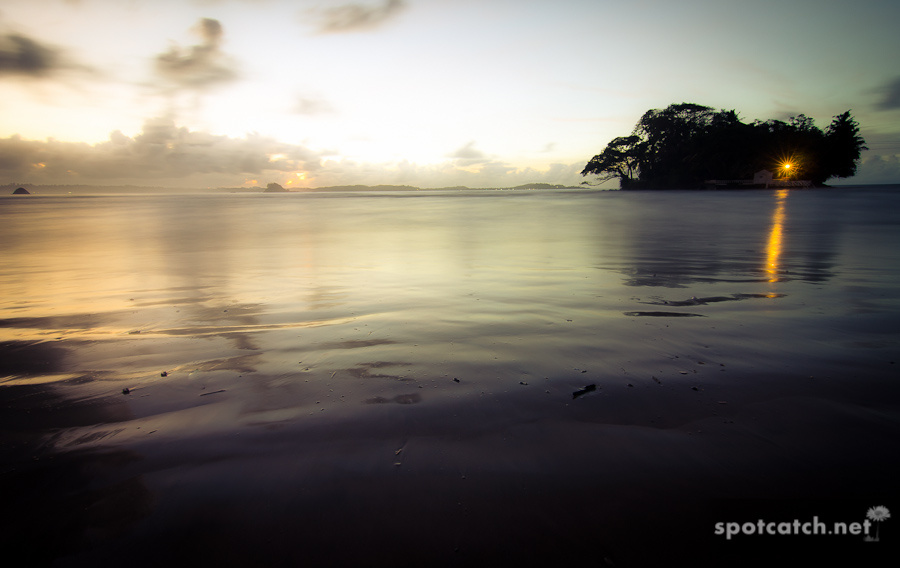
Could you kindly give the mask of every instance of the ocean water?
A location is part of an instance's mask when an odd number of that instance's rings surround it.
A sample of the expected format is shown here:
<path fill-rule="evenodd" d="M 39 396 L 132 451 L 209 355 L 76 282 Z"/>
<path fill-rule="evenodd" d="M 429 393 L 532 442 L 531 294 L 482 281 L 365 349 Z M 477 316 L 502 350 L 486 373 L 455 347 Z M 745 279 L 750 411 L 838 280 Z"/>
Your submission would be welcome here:
<path fill-rule="evenodd" d="M 896 350 L 900 269 L 900 192 L 895 188 L 836 188 L 812 191 L 691 192 L 514 191 L 226 195 L 19 196 L 0 199 L 0 240 L 4 247 L 0 292 L 0 341 L 41 342 L 59 356 L 36 366 L 40 377 L 23 362 L 20 369 L 6 369 L 7 380 L 48 381 L 75 376 L 89 377 L 101 392 L 163 384 L 177 397 L 224 389 L 260 420 L 283 419 L 324 409 L 347 412 L 366 401 L 415 402 L 503 391 L 527 384 L 567 392 L 586 380 L 644 381 L 675 377 L 683 370 L 678 353 L 764 370 L 794 357 L 855 358 L 858 348 Z M 135 403 L 137 415 L 156 412 Z"/>
<path fill-rule="evenodd" d="M 61 566 L 201 564 L 440 565 L 605 559 L 617 565 L 655 565 L 716 550 L 712 564 L 766 552 L 766 547 L 711 541 L 713 522 L 790 516 L 861 520 L 867 506 L 894 505 L 900 409 L 896 372 L 900 348 L 900 187 L 695 192 L 533 191 L 374 193 L 34 196 L 0 197 L 0 427 L 0 488 L 10 489 L 2 533 L 12 545 Z M 769 500 L 837 497 L 854 507 L 778 505 Z M 760 503 L 745 519 L 735 507 L 713 517 L 715 498 Z M 801 539 L 788 542 L 807 559 L 812 551 L 830 558 L 835 549 Z"/>

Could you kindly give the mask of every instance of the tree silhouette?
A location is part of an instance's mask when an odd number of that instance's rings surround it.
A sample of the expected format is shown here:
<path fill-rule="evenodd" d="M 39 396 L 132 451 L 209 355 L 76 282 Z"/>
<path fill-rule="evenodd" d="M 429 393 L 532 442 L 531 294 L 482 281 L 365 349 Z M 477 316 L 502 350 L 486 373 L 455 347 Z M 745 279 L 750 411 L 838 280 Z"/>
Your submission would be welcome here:
<path fill-rule="evenodd" d="M 630 136 L 619 137 L 610 142 L 601 154 L 594 156 L 582 171 L 582 175 L 597 175 L 601 181 L 619 178 L 621 188 L 672 189 L 701 187 L 706 179 L 750 179 L 756 171 L 766 169 L 778 173 L 778 177 L 809 180 L 818 186 L 831 177 L 848 177 L 853 175 L 865 142 L 859 135 L 859 127 L 848 111 L 837 116 L 825 132 L 815 126 L 813 119 L 801 114 L 786 121 L 770 120 L 744 124 L 734 110 L 719 110 L 692 103 L 679 103 L 660 110 L 650 109 L 639 120 Z"/>
<path fill-rule="evenodd" d="M 869 149 L 865 146 L 865 141 L 859 134 L 859 125 L 851 116 L 849 110 L 835 117 L 825 132 L 826 142 L 824 153 L 825 160 L 830 166 L 831 176 L 836 177 L 850 177 L 855 175 L 861 151 Z"/>
<path fill-rule="evenodd" d="M 592 158 L 585 169 L 591 173 L 595 173 L 601 177 L 600 181 L 607 181 L 618 177 L 623 184 L 634 179 L 638 175 L 640 159 L 644 152 L 644 145 L 639 136 L 632 135 L 615 139 L 609 143 L 602 153 Z"/>

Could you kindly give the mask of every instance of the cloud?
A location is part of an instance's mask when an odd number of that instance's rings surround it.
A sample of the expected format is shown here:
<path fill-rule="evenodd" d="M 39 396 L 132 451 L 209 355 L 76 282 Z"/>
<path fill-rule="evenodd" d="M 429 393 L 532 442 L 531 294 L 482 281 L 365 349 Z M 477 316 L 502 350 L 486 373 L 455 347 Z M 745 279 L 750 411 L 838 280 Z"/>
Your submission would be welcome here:
<path fill-rule="evenodd" d="M 892 81 L 885 84 L 880 90 L 883 96 L 880 102 L 876 104 L 876 108 L 880 110 L 891 110 L 900 108 L 900 77 L 897 77 Z"/>
<path fill-rule="evenodd" d="M 839 183 L 846 184 L 893 184 L 900 183 L 900 154 L 890 154 L 886 155 L 875 155 L 867 156 L 860 164 L 858 168 L 858 172 L 854 177 L 844 180 L 832 180 Z"/>
<path fill-rule="evenodd" d="M 475 146 L 475 141 L 471 141 L 446 156 L 452 160 L 443 165 L 443 175 L 450 177 L 463 177 L 481 180 L 482 187 L 510 187 L 517 184 L 512 182 L 521 178 L 516 174 L 520 173 L 534 176 L 538 172 L 530 168 L 520 168 L 486 154 Z M 528 183 L 535 180 L 533 178 L 520 183 Z M 502 185 L 507 182 L 513 185 Z M 567 182 L 553 182 L 555 183 L 569 183 Z"/>
<path fill-rule="evenodd" d="M 383 24 L 400 13 L 406 8 L 405 0 L 386 0 L 382 5 L 348 4 L 323 10 L 318 29 L 319 33 L 338 33 L 362 31 L 375 28 Z"/>
<path fill-rule="evenodd" d="M 59 53 L 57 49 L 42 45 L 36 41 L 24 36 L 16 34 L 10 34 L 0 38 L 0 74 L 20 75 L 36 77 L 45 76 L 59 69 Z"/>
<path fill-rule="evenodd" d="M 567 164 L 553 163 L 544 168 L 518 167 L 498 162 L 492 162 L 476 168 L 460 166 L 454 159 L 432 164 L 419 164 L 407 161 L 384 163 L 367 163 L 348 159 L 334 160 L 322 160 L 320 168 L 306 176 L 306 184 L 311 187 L 320 187 L 361 184 L 366 185 L 407 185 L 424 188 L 464 186 L 474 188 L 508 188 L 530 183 L 563 184 L 577 186 L 585 179 L 579 174 L 584 165 L 582 162 Z"/>
<path fill-rule="evenodd" d="M 309 96 L 299 96 L 294 111 L 298 114 L 310 116 L 332 114 L 336 111 L 329 102 L 321 98 Z"/>
<path fill-rule="evenodd" d="M 579 175 L 584 163 L 552 164 L 545 168 L 518 167 L 486 157 L 471 141 L 441 163 L 418 164 L 407 161 L 382 163 L 363 162 L 346 159 L 324 159 L 336 153 L 332 151 L 318 151 L 254 134 L 236 138 L 180 127 L 170 118 L 155 118 L 146 121 L 140 133 L 131 137 L 119 131 L 112 132 L 106 141 L 94 144 L 47 140 L 27 140 L 17 135 L 0 139 L 0 178 L 35 184 L 134 185 L 173 187 L 234 187 L 249 179 L 257 186 L 273 181 L 290 188 L 299 185 L 314 187 L 361 184 L 370 185 L 410 185 L 424 188 L 457 186 L 480 187 L 509 187 L 536 182 L 577 185 L 584 179 Z"/>
<path fill-rule="evenodd" d="M 90 71 L 87 66 L 77 64 L 65 57 L 61 49 L 40 42 L 36 40 L 17 33 L 10 33 L 0 36 L 0 77 L 7 76 L 44 79 L 57 75 L 61 72 L 73 70 Z"/>
<path fill-rule="evenodd" d="M 460 165 L 473 165 L 486 163 L 488 160 L 487 156 L 481 151 L 475 148 L 475 141 L 471 141 L 446 156 L 453 159 Z"/>
<path fill-rule="evenodd" d="M 283 143 L 270 138 L 256 135 L 234 138 L 179 127 L 169 118 L 156 118 L 146 121 L 140 134 L 130 137 L 118 131 L 112 133 L 107 141 L 96 144 L 66 142 L 53 140 L 31 141 L 14 136 L 0 140 L 0 176 L 35 183 L 59 184 L 147 183 L 186 182 L 212 178 L 226 180 L 248 175 L 259 176 L 269 172 L 316 171 L 319 167 L 319 154 L 302 146 Z"/>
<path fill-rule="evenodd" d="M 232 81 L 238 77 L 236 66 L 220 48 L 222 42 L 223 30 L 220 21 L 209 18 L 202 18 L 192 30 L 200 36 L 202 43 L 184 49 L 174 44 L 169 49 L 156 57 L 156 71 L 159 76 L 178 88 L 201 90 Z"/>

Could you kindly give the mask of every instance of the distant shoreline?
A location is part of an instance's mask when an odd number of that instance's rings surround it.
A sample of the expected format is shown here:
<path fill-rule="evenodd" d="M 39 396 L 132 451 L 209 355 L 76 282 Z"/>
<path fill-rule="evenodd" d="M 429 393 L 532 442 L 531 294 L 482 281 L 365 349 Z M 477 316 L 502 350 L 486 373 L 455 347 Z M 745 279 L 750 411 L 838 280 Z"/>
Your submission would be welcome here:
<path fill-rule="evenodd" d="M 385 185 L 354 185 L 288 189 L 284 191 L 268 191 L 262 187 L 220 187 L 214 188 L 139 186 L 133 185 L 46 185 L 14 183 L 0 186 L 0 196 L 12 196 L 16 188 L 23 187 L 29 191 L 31 197 L 45 195 L 69 195 L 128 194 L 139 195 L 156 194 L 165 195 L 188 194 L 286 194 L 355 192 L 359 193 L 392 192 L 402 192 L 499 191 L 606 191 L 651 192 L 686 191 L 702 193 L 725 191 L 757 191 L 767 189 L 760 187 L 724 187 L 669 190 L 639 188 L 605 188 L 587 185 L 571 186 L 544 184 L 528 184 L 505 188 L 474 188 L 462 186 L 431 188 L 422 188 L 411 186 Z M 831 189 L 855 187 L 872 189 L 885 188 L 900 188 L 899 183 L 821 185 L 808 188 L 787 188 L 792 190 L 805 189 Z M 767 190 L 786 188 L 771 187 Z"/>
<path fill-rule="evenodd" d="M 11 195 L 19 187 L 26 188 L 32 195 L 49 194 L 58 195 L 69 194 L 102 193 L 106 194 L 151 193 L 169 194 L 188 193 L 308 193 L 317 192 L 366 192 L 389 191 L 482 191 L 515 190 L 560 190 L 599 189 L 594 187 L 583 186 L 569 186 L 558 184 L 535 183 L 503 188 L 474 188 L 463 186 L 424 188 L 406 185 L 349 185 L 286 189 L 282 191 L 268 191 L 263 187 L 219 187 L 215 188 L 191 187 L 173 187 L 122 185 L 95 185 L 83 184 L 73 185 L 12 183 L 0 186 L 0 195 Z"/>

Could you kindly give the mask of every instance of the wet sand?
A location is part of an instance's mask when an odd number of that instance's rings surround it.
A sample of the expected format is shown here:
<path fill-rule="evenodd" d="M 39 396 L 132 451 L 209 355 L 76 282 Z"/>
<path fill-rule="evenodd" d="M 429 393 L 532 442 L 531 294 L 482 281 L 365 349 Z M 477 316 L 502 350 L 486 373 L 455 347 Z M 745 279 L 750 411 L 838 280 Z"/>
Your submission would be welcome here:
<path fill-rule="evenodd" d="M 787 554 L 799 559 L 864 561 L 896 555 L 899 529 L 884 520 L 878 543 L 847 536 L 715 536 L 716 522 L 809 519 L 862 522 L 867 509 L 881 504 L 900 512 L 896 482 L 900 469 L 900 386 L 897 381 L 898 289 L 896 194 L 831 190 L 821 192 L 568 194 L 396 196 L 185 196 L 180 200 L 134 197 L 48 201 L 3 207 L 5 242 L 13 243 L 4 277 L 0 381 L 4 550 L 24 552 L 34 566 L 261 565 L 405 566 L 475 564 L 653 566 L 679 561 L 700 565 L 753 565 Z"/>

